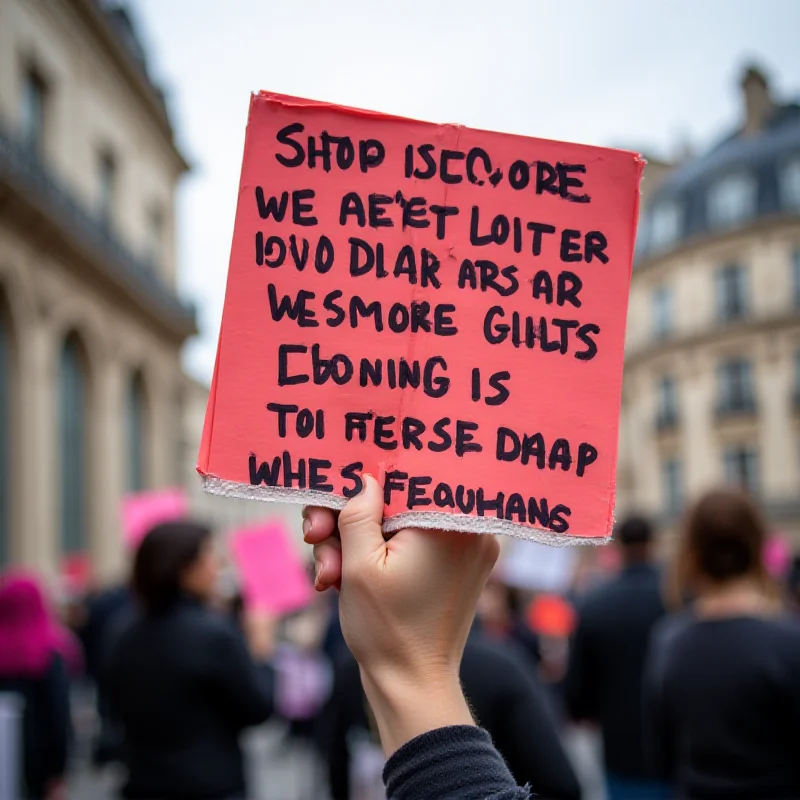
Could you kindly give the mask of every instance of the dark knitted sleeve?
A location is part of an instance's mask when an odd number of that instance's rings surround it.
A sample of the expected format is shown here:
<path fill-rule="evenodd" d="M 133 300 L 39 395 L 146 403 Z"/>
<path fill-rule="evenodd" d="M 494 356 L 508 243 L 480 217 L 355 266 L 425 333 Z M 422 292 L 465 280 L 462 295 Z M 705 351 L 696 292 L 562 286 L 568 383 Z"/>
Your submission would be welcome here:
<path fill-rule="evenodd" d="M 431 731 L 413 739 L 402 747 L 388 760 L 383 773 L 389 800 L 530 800 L 530 791 L 517 785 L 486 731 L 473 726 L 452 726 Z"/>

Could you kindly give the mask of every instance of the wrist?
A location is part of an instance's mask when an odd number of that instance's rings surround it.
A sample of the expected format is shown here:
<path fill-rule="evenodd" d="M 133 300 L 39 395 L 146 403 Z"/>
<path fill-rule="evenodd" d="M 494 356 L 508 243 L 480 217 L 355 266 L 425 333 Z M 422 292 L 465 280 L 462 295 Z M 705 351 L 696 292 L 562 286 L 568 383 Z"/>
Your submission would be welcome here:
<path fill-rule="evenodd" d="M 457 669 L 438 668 L 412 674 L 396 670 L 379 671 L 361 670 L 362 684 L 377 724 L 384 752 L 387 758 L 408 741 L 431 730 L 453 725 L 475 725 L 474 721 L 462 691 Z"/>

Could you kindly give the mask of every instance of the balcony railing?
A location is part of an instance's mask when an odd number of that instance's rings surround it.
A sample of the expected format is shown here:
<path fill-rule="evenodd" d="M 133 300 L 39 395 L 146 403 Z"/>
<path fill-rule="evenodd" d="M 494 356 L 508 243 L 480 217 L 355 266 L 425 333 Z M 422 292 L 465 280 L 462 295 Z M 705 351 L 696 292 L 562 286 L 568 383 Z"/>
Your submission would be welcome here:
<path fill-rule="evenodd" d="M 159 314 L 188 333 L 195 332 L 195 310 L 193 305 L 183 302 L 172 289 L 168 287 L 147 261 L 139 257 L 118 239 L 110 228 L 92 215 L 84 206 L 45 166 L 32 148 L 17 140 L 0 125 L 0 185 L 6 182 L 25 195 L 28 202 L 44 212 L 49 220 L 56 225 L 65 238 L 75 240 L 81 249 L 89 250 L 102 265 L 124 284 L 129 291 L 157 310 Z"/>
<path fill-rule="evenodd" d="M 678 425 L 679 420 L 677 410 L 675 409 L 662 409 L 657 412 L 655 420 L 655 427 L 657 432 L 667 432 L 675 429 Z"/>
<path fill-rule="evenodd" d="M 743 395 L 742 396 L 726 397 L 720 398 L 717 403 L 716 412 L 718 418 L 722 418 L 739 415 L 751 415 L 755 413 L 756 409 L 755 396 Z"/>

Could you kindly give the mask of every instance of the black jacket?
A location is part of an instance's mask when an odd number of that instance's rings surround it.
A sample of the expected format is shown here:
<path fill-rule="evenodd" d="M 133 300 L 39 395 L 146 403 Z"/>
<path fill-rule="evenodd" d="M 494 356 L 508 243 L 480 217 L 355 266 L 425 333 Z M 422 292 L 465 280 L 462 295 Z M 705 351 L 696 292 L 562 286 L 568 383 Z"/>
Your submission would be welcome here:
<path fill-rule="evenodd" d="M 649 640 L 653 627 L 665 612 L 661 592 L 659 571 L 651 565 L 642 564 L 626 568 L 617 578 L 591 593 L 580 606 L 578 625 L 571 645 L 569 666 L 565 684 L 565 699 L 570 714 L 576 719 L 584 719 L 599 722 L 603 733 L 605 764 L 608 771 L 620 777 L 634 779 L 646 778 L 648 774 L 642 741 L 642 685 Z"/>
<path fill-rule="evenodd" d="M 697 620 L 686 614 L 664 619 L 654 632 L 645 685 L 645 739 L 654 773 L 677 784 L 680 798 L 725 798 L 729 800 L 796 800 L 800 794 L 800 624 L 794 620 L 771 620 L 749 617 Z"/>
<path fill-rule="evenodd" d="M 0 677 L 0 691 L 18 694 L 24 703 L 22 734 L 23 756 L 23 777 L 28 798 L 44 798 L 49 781 L 62 777 L 65 773 L 69 740 L 71 735 L 68 679 L 64 662 L 60 655 L 54 655 L 45 673 L 40 677 Z"/>
<path fill-rule="evenodd" d="M 475 727 L 463 726 L 451 726 L 430 731 L 415 738 L 401 747 L 387 762 L 383 776 L 388 796 L 393 800 L 493 800 L 531 800 L 529 790 L 518 786 L 485 731 Z"/>
<path fill-rule="evenodd" d="M 105 672 L 111 710 L 123 727 L 125 759 L 129 773 L 124 795 L 138 800 L 207 799 L 244 795 L 244 771 L 238 736 L 242 728 L 264 722 L 273 708 L 271 668 L 253 663 L 242 638 L 230 622 L 188 600 L 183 600 L 164 615 L 134 618 L 114 639 Z"/>
<path fill-rule="evenodd" d="M 529 669 L 527 658 L 506 645 L 496 645 L 473 633 L 466 644 L 460 672 L 464 692 L 477 722 L 488 731 L 517 782 L 530 784 L 537 797 L 570 800 L 581 797 L 580 786 L 563 749 L 547 706 L 543 689 Z M 329 710 L 330 732 L 328 758 L 331 795 L 336 800 L 345 800 L 349 795 L 349 771 L 348 738 L 354 728 L 367 729 L 369 725 L 358 665 L 349 653 L 345 651 L 337 665 L 334 690 Z"/>

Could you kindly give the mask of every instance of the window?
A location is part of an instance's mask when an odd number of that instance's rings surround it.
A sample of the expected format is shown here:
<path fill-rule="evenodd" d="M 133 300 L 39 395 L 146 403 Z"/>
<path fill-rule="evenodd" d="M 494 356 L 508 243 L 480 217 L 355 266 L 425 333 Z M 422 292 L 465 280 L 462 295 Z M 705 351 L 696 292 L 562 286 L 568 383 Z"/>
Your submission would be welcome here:
<path fill-rule="evenodd" d="M 796 307 L 800 307 L 800 246 L 792 252 L 792 291 L 794 304 Z"/>
<path fill-rule="evenodd" d="M 755 407 L 755 396 L 753 384 L 751 363 L 747 360 L 735 358 L 724 362 L 720 365 L 718 372 L 719 387 L 718 412 L 722 414 L 753 411 Z"/>
<path fill-rule="evenodd" d="M 671 289 L 663 286 L 655 288 L 652 298 L 653 308 L 653 334 L 655 339 L 662 339 L 667 337 L 672 331 L 673 299 L 673 293 Z"/>
<path fill-rule="evenodd" d="M 127 487 L 129 491 L 142 491 L 145 487 L 145 395 L 143 378 L 140 372 L 136 372 L 129 383 L 127 395 L 126 410 L 126 438 L 128 462 L 127 475 Z"/>
<path fill-rule="evenodd" d="M 85 551 L 87 518 L 86 508 L 87 492 L 86 472 L 87 460 L 87 413 L 86 404 L 88 399 L 86 361 L 81 343 L 76 334 L 69 334 L 61 351 L 59 412 L 60 444 L 61 528 L 61 546 L 63 555 L 78 553 Z"/>
<path fill-rule="evenodd" d="M 717 319 L 721 321 L 728 321 L 743 317 L 746 313 L 748 305 L 747 290 L 747 275 L 744 267 L 734 264 L 724 266 L 717 270 L 716 277 L 716 293 Z"/>
<path fill-rule="evenodd" d="M 674 243 L 680 235 L 681 219 L 681 208 L 676 202 L 662 202 L 653 206 L 650 216 L 649 247 L 653 250 L 663 249 Z"/>
<path fill-rule="evenodd" d="M 756 494 L 758 490 L 758 454 L 755 448 L 741 445 L 737 445 L 726 448 L 724 455 L 725 479 L 730 485 L 742 487 L 751 493 Z"/>
<path fill-rule="evenodd" d="M 677 516 L 681 512 L 683 504 L 683 487 L 682 466 L 680 461 L 676 459 L 667 459 L 662 466 L 662 488 L 664 500 L 664 508 L 667 514 L 672 517 Z"/>
<path fill-rule="evenodd" d="M 46 96 L 47 92 L 45 82 L 35 70 L 30 70 L 25 74 L 22 94 L 21 115 L 21 129 L 23 141 L 40 156 L 42 154 L 44 142 Z"/>
<path fill-rule="evenodd" d="M 710 227 L 728 227 L 737 225 L 753 215 L 755 211 L 756 199 L 756 184 L 753 178 L 747 174 L 740 173 L 726 176 L 711 186 L 708 195 L 708 219 Z"/>
<path fill-rule="evenodd" d="M 677 383 L 673 376 L 666 375 L 661 377 L 658 383 L 657 396 L 657 428 L 662 429 L 672 427 L 677 423 L 678 415 L 678 402 Z"/>
<path fill-rule="evenodd" d="M 11 448 L 11 406 L 10 402 L 12 389 L 11 360 L 11 330 L 0 295 L 0 567 L 10 561 L 11 520 L 10 516 Z"/>
<path fill-rule="evenodd" d="M 150 209 L 147 222 L 148 228 L 148 249 L 147 258 L 150 264 L 154 267 L 159 266 L 163 257 L 164 241 L 164 217 L 160 207 L 156 206 Z"/>
<path fill-rule="evenodd" d="M 779 176 L 781 196 L 783 206 L 790 209 L 800 209 L 800 157 L 796 157 L 784 165 Z"/>
<path fill-rule="evenodd" d="M 111 152 L 106 150 L 100 153 L 98 161 L 99 185 L 99 214 L 102 221 L 107 225 L 111 223 L 113 219 L 113 209 L 115 193 L 116 173 L 116 165 L 114 157 Z"/>

